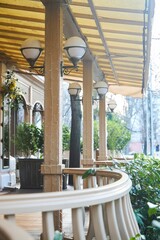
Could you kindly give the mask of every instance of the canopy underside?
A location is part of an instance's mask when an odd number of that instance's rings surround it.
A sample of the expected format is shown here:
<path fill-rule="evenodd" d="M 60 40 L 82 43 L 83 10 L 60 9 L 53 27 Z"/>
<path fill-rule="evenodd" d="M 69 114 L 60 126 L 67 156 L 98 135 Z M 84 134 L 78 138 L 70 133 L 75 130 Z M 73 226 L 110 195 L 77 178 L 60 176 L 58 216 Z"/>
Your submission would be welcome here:
<path fill-rule="evenodd" d="M 144 0 L 106 0 L 74 0 L 61 2 L 70 2 L 69 5 L 62 3 L 64 10 L 69 12 L 72 17 L 72 23 L 76 25 L 87 45 L 98 69 L 101 71 L 109 85 L 119 86 L 123 89 L 122 94 L 129 88 L 136 88 L 142 91 L 147 85 L 151 36 L 151 22 L 153 14 L 154 5 L 154 1 Z M 45 47 L 45 8 L 41 1 L 35 0 L 0 0 L 0 60 L 6 63 L 14 64 L 17 69 L 24 70 L 28 70 L 28 64 L 21 54 L 20 49 L 22 42 L 29 37 L 34 37 L 40 40 L 43 48 Z M 65 81 L 74 81 L 83 82 L 83 66 L 80 62 L 78 71 L 72 71 L 69 76 L 64 76 Z M 36 65 L 43 65 L 45 52 L 44 50 Z M 64 41 L 67 36 L 66 32 L 70 30 L 67 24 L 67 29 L 66 28 L 67 21 L 64 21 Z M 93 81 L 101 80 L 100 74 L 95 72 Z M 70 64 L 65 56 L 63 56 L 65 65 Z"/>

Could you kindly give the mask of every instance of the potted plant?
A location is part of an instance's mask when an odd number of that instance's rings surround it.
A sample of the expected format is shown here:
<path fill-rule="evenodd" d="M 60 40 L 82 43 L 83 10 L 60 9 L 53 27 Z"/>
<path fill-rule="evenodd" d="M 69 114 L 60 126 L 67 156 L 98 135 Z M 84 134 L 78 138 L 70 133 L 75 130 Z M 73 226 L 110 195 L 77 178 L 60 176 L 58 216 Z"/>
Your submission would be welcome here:
<path fill-rule="evenodd" d="M 43 163 L 43 159 L 41 158 L 36 158 L 35 154 L 39 151 L 43 152 L 42 151 L 43 147 L 43 129 L 39 129 L 39 128 L 32 124 L 27 123 L 23 123 L 17 126 L 17 128 L 15 138 L 14 140 L 18 156 L 19 156 L 18 161 L 19 168 L 20 172 L 20 184 L 22 189 L 37 189 L 42 188 L 43 182 L 43 177 L 40 171 L 41 164 Z"/>

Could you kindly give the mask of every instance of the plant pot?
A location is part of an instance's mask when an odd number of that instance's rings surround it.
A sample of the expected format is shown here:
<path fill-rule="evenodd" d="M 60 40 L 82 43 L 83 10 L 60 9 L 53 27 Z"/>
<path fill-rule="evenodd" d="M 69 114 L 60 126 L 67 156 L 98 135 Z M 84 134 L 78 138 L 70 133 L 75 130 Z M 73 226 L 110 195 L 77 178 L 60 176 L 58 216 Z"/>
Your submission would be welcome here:
<path fill-rule="evenodd" d="M 42 189 L 43 187 L 43 176 L 41 173 L 41 164 L 42 164 L 44 160 L 43 159 L 29 158 L 19 158 L 18 161 L 19 165 L 20 177 L 20 188 L 23 189 Z"/>

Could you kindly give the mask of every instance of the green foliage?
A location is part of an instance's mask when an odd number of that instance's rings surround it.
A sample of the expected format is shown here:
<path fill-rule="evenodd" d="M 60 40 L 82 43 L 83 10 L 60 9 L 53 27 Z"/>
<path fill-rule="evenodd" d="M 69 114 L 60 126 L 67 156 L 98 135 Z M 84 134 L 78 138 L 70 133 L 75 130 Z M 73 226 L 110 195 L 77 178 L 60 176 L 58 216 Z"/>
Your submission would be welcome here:
<path fill-rule="evenodd" d="M 0 89 L 0 93 L 2 94 L 3 98 L 4 96 L 10 99 L 10 101 L 15 100 L 20 94 L 20 90 L 17 86 L 18 79 L 16 78 L 14 73 L 12 72 L 14 71 L 7 70 L 5 76 L 5 78 L 2 85 Z"/>
<path fill-rule="evenodd" d="M 90 176 L 94 176 L 96 173 L 96 169 L 95 168 L 91 168 L 91 169 L 86 170 L 84 174 L 82 175 L 82 179 L 84 179 Z"/>
<path fill-rule="evenodd" d="M 41 149 L 43 142 L 43 135 L 42 137 L 43 131 L 34 125 L 32 124 L 27 123 L 23 123 L 17 126 L 17 128 L 16 135 L 14 140 L 16 147 L 16 148 L 21 154 L 22 155 L 29 156 L 30 154 L 34 154 L 39 150 L 37 149 Z"/>
<path fill-rule="evenodd" d="M 108 149 L 112 151 L 115 150 L 119 151 L 123 149 L 130 140 L 131 136 L 131 134 L 126 127 L 124 122 L 116 116 L 114 115 L 113 117 L 109 117 L 107 123 L 107 129 L 108 133 L 107 144 Z"/>
<path fill-rule="evenodd" d="M 39 129 L 38 134 L 39 132 L 37 142 L 37 146 L 41 153 L 45 152 L 44 151 L 44 127 L 43 125 L 41 129 L 37 128 Z"/>
<path fill-rule="evenodd" d="M 23 123 L 17 126 L 17 128 L 16 135 L 14 141 L 15 144 L 17 149 L 21 155 L 29 156 L 31 154 L 35 154 L 39 149 L 42 154 L 44 151 L 44 128 L 42 125 L 42 129 L 40 129 L 34 125 L 32 124 L 27 123 Z M 70 144 L 70 132 L 69 127 L 65 126 L 63 126 L 63 140 L 62 138 L 63 144 L 63 151 L 68 150 L 69 150 Z"/>
<path fill-rule="evenodd" d="M 125 170 L 129 175 L 132 181 L 132 188 L 130 194 L 132 204 L 136 217 L 138 223 L 140 228 L 141 234 L 145 236 L 146 240 L 156 240 L 160 239 L 160 210 L 159 205 L 160 207 L 160 160 L 140 154 L 136 154 L 134 161 L 130 163 L 123 166 L 123 171 Z"/>
<path fill-rule="evenodd" d="M 6 155 L 10 154 L 9 153 L 9 128 L 8 124 L 4 124 L 3 129 L 3 153 Z"/>
<path fill-rule="evenodd" d="M 107 148 L 112 151 L 115 150 L 119 151 L 123 149 L 130 140 L 131 136 L 131 134 L 127 128 L 126 127 L 124 122 L 115 115 L 111 114 L 109 114 L 107 118 L 107 130 L 108 134 L 107 141 Z M 94 150 L 98 149 L 99 147 L 99 123 L 96 119 L 94 122 Z"/>
<path fill-rule="evenodd" d="M 138 238 L 142 235 L 138 234 L 135 234 L 137 235 L 135 237 L 131 237 L 130 240 L 135 240 L 140 239 Z"/>
<path fill-rule="evenodd" d="M 94 121 L 94 150 L 95 150 L 99 148 L 99 122 L 98 121 Z"/>
<path fill-rule="evenodd" d="M 62 137 L 63 151 L 71 149 L 70 148 L 70 130 L 68 126 L 64 125 L 63 124 L 62 133 Z"/>

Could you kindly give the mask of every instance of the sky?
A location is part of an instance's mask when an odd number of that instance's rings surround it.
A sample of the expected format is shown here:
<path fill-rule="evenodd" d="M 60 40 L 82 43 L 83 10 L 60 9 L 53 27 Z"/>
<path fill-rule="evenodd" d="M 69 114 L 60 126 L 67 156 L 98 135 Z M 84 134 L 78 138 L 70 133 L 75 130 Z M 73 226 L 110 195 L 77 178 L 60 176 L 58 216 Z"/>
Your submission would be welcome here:
<path fill-rule="evenodd" d="M 155 11 L 153 23 L 153 37 L 160 37 L 160 0 L 155 0 Z"/>

